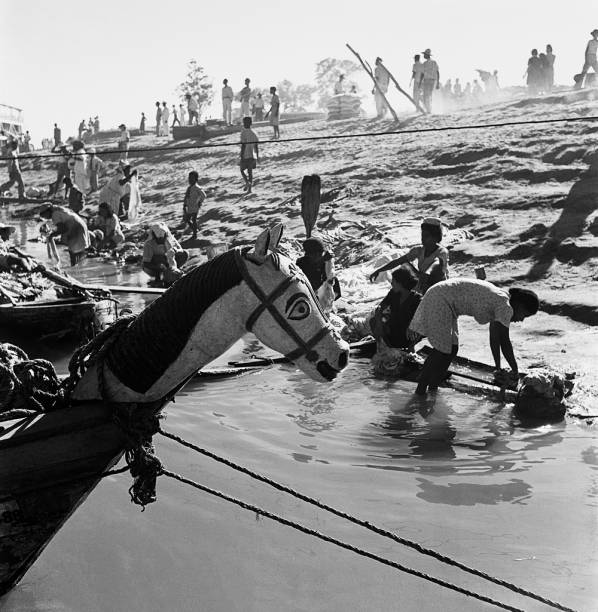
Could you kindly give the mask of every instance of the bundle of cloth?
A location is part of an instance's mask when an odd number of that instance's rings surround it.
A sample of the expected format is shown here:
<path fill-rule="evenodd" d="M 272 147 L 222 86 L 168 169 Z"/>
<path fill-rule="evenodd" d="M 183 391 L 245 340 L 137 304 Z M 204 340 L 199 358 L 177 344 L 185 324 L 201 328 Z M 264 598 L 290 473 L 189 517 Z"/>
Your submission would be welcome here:
<path fill-rule="evenodd" d="M 523 417 L 540 419 L 553 418 L 563 418 L 566 408 L 563 400 L 571 394 L 573 387 L 573 375 L 559 373 L 543 368 L 528 372 L 519 382 L 515 404 L 518 413 Z"/>
<path fill-rule="evenodd" d="M 339 94 L 331 97 L 327 104 L 328 112 L 328 120 L 336 120 L 350 118 L 359 116 L 361 112 L 361 100 L 359 96 L 351 94 Z"/>

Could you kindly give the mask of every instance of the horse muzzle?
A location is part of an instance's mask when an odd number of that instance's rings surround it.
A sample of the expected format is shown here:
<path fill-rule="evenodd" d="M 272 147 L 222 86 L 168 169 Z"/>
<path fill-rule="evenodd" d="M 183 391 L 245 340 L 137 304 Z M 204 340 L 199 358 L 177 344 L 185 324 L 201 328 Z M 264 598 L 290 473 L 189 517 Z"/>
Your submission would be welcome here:
<path fill-rule="evenodd" d="M 347 366 L 349 354 L 349 350 L 343 350 L 340 355 L 337 362 L 334 367 L 326 360 L 319 360 L 316 364 L 316 368 L 320 375 L 329 382 L 335 379 L 338 374 Z"/>

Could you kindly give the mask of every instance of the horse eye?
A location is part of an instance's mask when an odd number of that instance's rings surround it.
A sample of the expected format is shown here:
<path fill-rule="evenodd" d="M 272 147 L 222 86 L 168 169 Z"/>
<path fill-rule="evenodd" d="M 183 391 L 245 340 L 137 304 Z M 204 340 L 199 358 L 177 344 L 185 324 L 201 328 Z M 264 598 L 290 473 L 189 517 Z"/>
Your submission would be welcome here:
<path fill-rule="evenodd" d="M 292 320 L 301 320 L 306 318 L 310 313 L 310 306 L 306 299 L 299 299 L 293 306 L 288 314 L 288 318 Z"/>

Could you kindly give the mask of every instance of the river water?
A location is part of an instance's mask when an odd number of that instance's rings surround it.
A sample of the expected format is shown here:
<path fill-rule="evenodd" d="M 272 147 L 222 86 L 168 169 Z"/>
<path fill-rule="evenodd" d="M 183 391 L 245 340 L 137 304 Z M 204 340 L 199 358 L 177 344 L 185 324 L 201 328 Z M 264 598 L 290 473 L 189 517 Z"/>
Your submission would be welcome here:
<path fill-rule="evenodd" d="M 291 365 L 274 366 L 232 378 L 191 381 L 168 408 L 164 428 L 210 450 L 345 511 L 493 575 L 580 610 L 596 610 L 598 597 L 597 567 L 598 441 L 593 428 L 574 420 L 524 429 L 512 416 L 510 405 L 445 389 L 429 400 L 414 400 L 412 383 L 371 378 L 367 360 L 353 360 L 338 380 L 330 384 L 313 383 Z M 52 541 L 21 582 L 0 604 L 2 611 L 104 612 L 121 611 L 271 611 L 488 610 L 496 608 L 323 542 L 162 476 L 158 482 L 158 501 L 142 512 L 128 500 L 129 475 L 105 478 Z M 525 610 L 548 610 L 546 606 L 513 594 L 320 511 L 163 438 L 156 437 L 157 453 L 168 468 L 206 485 L 374 553 Z M 93 282 L 141 284 L 143 280 L 134 272 L 97 262 L 87 262 L 79 274 Z M 261 348 L 250 335 L 217 361 L 221 364 Z M 68 350 L 27 343 L 28 350 L 49 355 L 64 373 Z M 138 310 L 143 302 L 135 297 L 131 305 Z"/>

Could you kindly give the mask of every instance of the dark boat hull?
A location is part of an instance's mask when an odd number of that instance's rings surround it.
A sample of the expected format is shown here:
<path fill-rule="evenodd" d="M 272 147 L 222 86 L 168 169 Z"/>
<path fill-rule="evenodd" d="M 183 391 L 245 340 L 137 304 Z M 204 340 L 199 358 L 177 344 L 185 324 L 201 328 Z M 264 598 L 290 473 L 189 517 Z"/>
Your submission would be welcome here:
<path fill-rule="evenodd" d="M 79 298 L 70 298 L 44 302 L 25 302 L 14 305 L 8 304 L 0 304 L 0 325 L 13 328 L 18 328 L 27 333 L 49 335 L 57 334 L 74 335 L 81 338 L 93 336 L 95 332 L 99 331 L 115 321 L 117 317 L 117 304 L 112 300 L 105 299 L 99 300 L 83 300 Z"/>
<path fill-rule="evenodd" d="M 97 402 L 19 420 L 0 422 L 0 453 L 2 457 L 0 464 L 0 594 L 7 592 L 17 583 L 63 524 L 99 482 L 98 475 L 113 466 L 122 456 L 125 441 L 121 430 L 112 422 L 110 411 L 102 403 Z"/>

